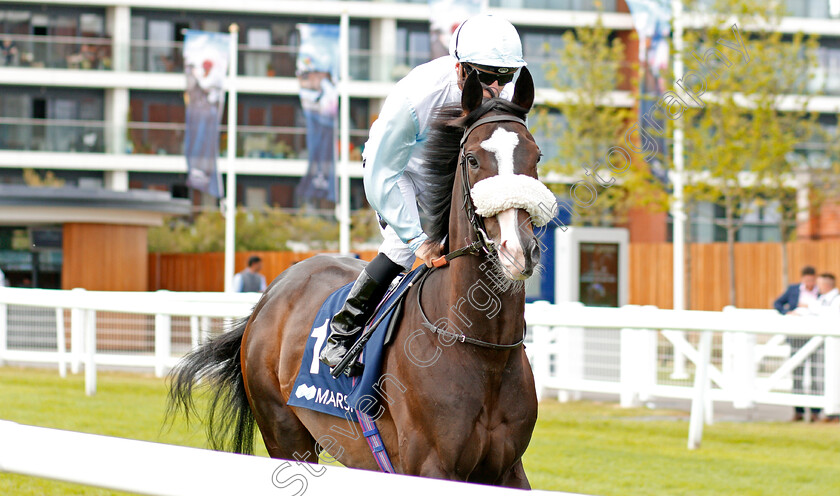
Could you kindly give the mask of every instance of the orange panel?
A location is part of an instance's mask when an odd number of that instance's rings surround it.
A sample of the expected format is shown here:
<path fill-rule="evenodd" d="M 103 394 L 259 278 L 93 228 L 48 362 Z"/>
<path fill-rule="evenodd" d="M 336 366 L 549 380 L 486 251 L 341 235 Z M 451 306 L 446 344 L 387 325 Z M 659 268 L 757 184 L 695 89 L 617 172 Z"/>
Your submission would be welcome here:
<path fill-rule="evenodd" d="M 124 226 L 120 225 L 68 223 L 64 225 L 62 284 L 62 289 L 83 288 L 91 290 L 130 291 L 148 291 L 148 279 L 147 226 Z"/>

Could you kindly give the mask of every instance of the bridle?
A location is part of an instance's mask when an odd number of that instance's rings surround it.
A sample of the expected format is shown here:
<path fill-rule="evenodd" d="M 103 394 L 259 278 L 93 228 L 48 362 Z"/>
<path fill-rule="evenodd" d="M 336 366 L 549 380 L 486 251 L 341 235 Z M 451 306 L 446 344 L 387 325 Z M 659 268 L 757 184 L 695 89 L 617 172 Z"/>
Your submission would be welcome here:
<path fill-rule="evenodd" d="M 483 255 L 490 256 L 496 252 L 495 244 L 486 233 L 483 217 L 476 214 L 475 206 L 472 200 L 471 189 L 467 167 L 464 145 L 472 132 L 481 125 L 493 122 L 513 122 L 521 124 L 527 128 L 527 124 L 523 119 L 510 115 L 494 115 L 479 119 L 465 130 L 460 142 L 458 166 L 461 172 L 461 179 L 463 198 L 463 208 L 478 239 L 465 247 L 451 252 L 446 255 L 434 260 L 432 270 L 425 270 L 418 280 L 417 297 L 417 307 L 423 320 L 423 325 L 433 333 L 448 337 L 462 343 L 467 343 L 486 348 L 497 350 L 509 350 L 517 348 L 523 344 L 525 339 L 525 329 L 521 340 L 511 344 L 496 344 L 469 337 L 462 333 L 458 334 L 439 328 L 430 322 L 423 309 L 421 303 L 422 288 L 427 276 L 433 269 L 445 266 L 450 260 L 465 255 Z"/>
<path fill-rule="evenodd" d="M 489 256 L 495 254 L 496 250 L 495 244 L 486 233 L 483 217 L 476 214 L 471 194 L 471 187 L 467 167 L 465 150 L 464 146 L 470 135 L 475 129 L 484 124 L 495 122 L 513 122 L 521 124 L 527 129 L 527 124 L 523 119 L 510 115 L 496 115 L 480 118 L 465 130 L 460 142 L 458 166 L 460 170 L 463 201 L 462 207 L 466 213 L 472 228 L 478 239 L 474 242 L 462 248 L 453 251 L 432 261 L 433 267 L 441 267 L 446 265 L 453 259 L 465 255 L 484 255 Z"/>

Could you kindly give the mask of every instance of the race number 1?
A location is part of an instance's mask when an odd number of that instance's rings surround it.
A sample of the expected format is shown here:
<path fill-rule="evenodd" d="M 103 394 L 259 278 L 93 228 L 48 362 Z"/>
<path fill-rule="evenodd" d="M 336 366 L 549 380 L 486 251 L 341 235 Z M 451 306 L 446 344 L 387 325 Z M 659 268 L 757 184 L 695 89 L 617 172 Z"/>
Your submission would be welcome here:
<path fill-rule="evenodd" d="M 313 356 L 310 371 L 311 374 L 318 374 L 320 364 L 319 357 L 321 349 L 328 333 L 329 318 L 322 326 L 313 329 L 311 337 L 316 338 L 316 341 L 313 350 Z"/>

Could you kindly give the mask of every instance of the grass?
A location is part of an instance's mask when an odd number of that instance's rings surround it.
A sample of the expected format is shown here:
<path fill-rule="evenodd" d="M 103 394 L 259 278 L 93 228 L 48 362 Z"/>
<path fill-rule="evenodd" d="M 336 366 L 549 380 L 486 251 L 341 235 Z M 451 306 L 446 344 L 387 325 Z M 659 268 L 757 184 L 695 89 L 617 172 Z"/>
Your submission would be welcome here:
<path fill-rule="evenodd" d="M 601 495 L 835 495 L 840 484 L 840 428 L 836 425 L 757 422 L 747 423 L 718 423 L 705 429 L 701 450 L 687 451 L 687 414 L 667 410 L 621 409 L 614 404 L 586 402 L 561 404 L 547 401 L 541 405 L 538 424 L 525 459 L 526 470 L 534 488 Z M 200 425 L 187 426 L 179 419 L 170 430 L 160 430 L 167 390 L 163 381 L 147 375 L 100 372 L 97 396 L 86 398 L 81 374 L 62 379 L 52 370 L 6 368 L 0 368 L 0 418 L 27 424 L 204 448 L 204 434 Z M 0 495 L 113 495 L 122 493 L 9 474 L 0 474 Z M 257 454 L 266 455 L 265 447 L 258 441 Z"/>

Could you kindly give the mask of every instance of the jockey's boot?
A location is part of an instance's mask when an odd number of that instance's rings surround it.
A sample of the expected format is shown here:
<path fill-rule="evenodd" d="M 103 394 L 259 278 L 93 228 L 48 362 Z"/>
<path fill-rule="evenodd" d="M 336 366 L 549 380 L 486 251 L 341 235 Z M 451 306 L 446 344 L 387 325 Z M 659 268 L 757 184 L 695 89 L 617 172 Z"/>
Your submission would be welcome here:
<path fill-rule="evenodd" d="M 326 344 L 319 355 L 319 360 L 331 368 L 337 366 L 344 357 L 363 328 L 372 315 L 380 301 L 385 294 L 391 282 L 404 268 L 394 263 L 383 254 L 379 254 L 360 274 L 352 287 L 342 308 L 336 313 L 331 322 L 331 332 Z"/>

